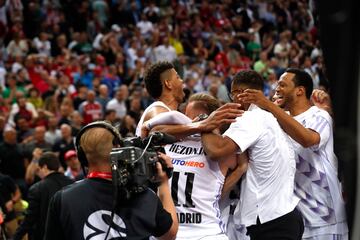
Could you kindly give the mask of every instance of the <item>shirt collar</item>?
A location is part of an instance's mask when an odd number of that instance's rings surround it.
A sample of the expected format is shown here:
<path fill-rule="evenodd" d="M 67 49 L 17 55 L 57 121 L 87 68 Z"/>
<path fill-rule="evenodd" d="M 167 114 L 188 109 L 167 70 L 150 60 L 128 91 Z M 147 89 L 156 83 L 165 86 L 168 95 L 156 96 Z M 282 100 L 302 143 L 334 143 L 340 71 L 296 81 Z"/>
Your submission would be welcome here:
<path fill-rule="evenodd" d="M 258 106 L 254 104 L 250 104 L 249 109 L 248 107 L 247 111 L 252 111 L 252 110 L 260 108 Z"/>

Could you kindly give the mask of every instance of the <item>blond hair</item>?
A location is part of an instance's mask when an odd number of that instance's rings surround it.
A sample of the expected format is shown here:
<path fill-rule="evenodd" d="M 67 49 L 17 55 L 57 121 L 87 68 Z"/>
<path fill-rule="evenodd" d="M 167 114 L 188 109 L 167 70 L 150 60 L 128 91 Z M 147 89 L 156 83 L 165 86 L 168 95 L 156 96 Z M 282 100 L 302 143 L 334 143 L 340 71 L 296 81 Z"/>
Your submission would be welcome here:
<path fill-rule="evenodd" d="M 108 162 L 110 153 L 113 146 L 113 141 L 114 137 L 112 133 L 108 130 L 104 128 L 99 127 L 95 127 L 87 130 L 85 132 L 81 137 L 80 141 L 80 145 L 84 152 L 89 163 L 95 165 L 101 163 Z"/>
<path fill-rule="evenodd" d="M 202 108 L 209 114 L 216 110 L 217 109 L 221 106 L 220 101 L 218 100 L 214 97 L 208 94 L 202 93 L 196 93 L 191 96 L 188 101 L 189 103 L 192 102 L 198 102 L 198 104 L 193 106 L 195 107 Z"/>

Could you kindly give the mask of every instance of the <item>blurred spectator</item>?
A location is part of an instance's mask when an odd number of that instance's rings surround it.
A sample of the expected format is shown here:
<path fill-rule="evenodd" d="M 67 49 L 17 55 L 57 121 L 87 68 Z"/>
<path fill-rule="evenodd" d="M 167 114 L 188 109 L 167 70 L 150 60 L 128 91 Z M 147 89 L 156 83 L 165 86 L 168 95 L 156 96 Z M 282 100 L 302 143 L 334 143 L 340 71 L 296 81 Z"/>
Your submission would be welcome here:
<path fill-rule="evenodd" d="M 113 125 L 115 125 L 117 117 L 116 119 L 116 111 L 112 109 L 108 109 L 110 110 L 106 110 L 105 113 L 104 120 L 112 124 Z"/>
<path fill-rule="evenodd" d="M 12 123 L 13 121 L 16 122 L 17 118 L 21 117 L 25 119 L 29 124 L 32 124 L 32 120 L 38 117 L 38 114 L 34 106 L 29 102 L 27 100 L 23 95 L 22 93 L 18 92 L 17 97 L 17 102 L 12 105 L 10 114 L 9 118 L 9 122 Z"/>
<path fill-rule="evenodd" d="M 126 104 L 125 102 L 129 94 L 128 89 L 129 88 L 125 85 L 121 85 L 117 91 L 116 90 L 115 97 L 111 100 L 109 101 L 106 107 L 107 111 L 108 110 L 112 109 L 116 111 L 116 115 L 117 119 L 121 119 L 124 118 L 127 112 Z"/>
<path fill-rule="evenodd" d="M 77 157 L 76 151 L 74 150 L 70 150 L 65 153 L 65 160 L 67 167 L 64 174 L 67 177 L 73 180 L 79 180 L 83 178 L 84 177 L 82 173 L 81 165 Z"/>
<path fill-rule="evenodd" d="M 279 62 L 279 66 L 282 68 L 287 68 L 288 66 L 289 60 L 288 58 L 290 51 L 289 34 L 288 32 L 282 32 L 280 35 L 280 41 L 276 44 L 274 49 L 274 53 L 277 58 Z"/>
<path fill-rule="evenodd" d="M 58 154 L 60 163 L 64 170 L 65 169 L 66 169 L 65 159 L 64 158 L 65 153 L 69 150 L 74 150 L 75 148 L 73 140 L 72 131 L 70 125 L 66 124 L 62 124 L 60 127 L 61 135 L 61 139 L 57 141 L 54 145 L 52 150 L 56 153 Z"/>
<path fill-rule="evenodd" d="M 135 120 L 130 116 L 128 115 L 126 115 L 122 120 L 120 124 L 120 129 L 119 131 L 122 137 L 131 137 L 135 136 L 136 124 Z"/>
<path fill-rule="evenodd" d="M 52 116 L 48 118 L 48 126 L 47 130 L 45 134 L 45 141 L 51 144 L 52 145 L 61 138 L 61 133 L 59 129 L 57 128 L 58 124 L 57 118 L 54 116 Z"/>
<path fill-rule="evenodd" d="M 102 119 L 103 115 L 103 109 L 101 104 L 95 100 L 96 96 L 95 92 L 91 90 L 87 92 L 87 101 L 83 102 L 79 107 L 79 113 L 82 115 L 83 119 L 83 124 L 86 125 L 94 121 Z"/>
<path fill-rule="evenodd" d="M 140 32 L 142 36 L 146 39 L 150 38 L 152 31 L 153 33 L 154 27 L 151 21 L 149 21 L 145 13 L 142 13 L 141 15 L 141 19 L 136 25 L 136 27 L 140 29 Z"/>
<path fill-rule="evenodd" d="M 254 70 L 261 74 L 265 79 L 266 79 L 269 73 L 269 68 L 268 61 L 269 61 L 267 56 L 267 52 L 264 51 L 260 53 L 260 58 L 259 60 L 255 62 L 254 66 Z"/>
<path fill-rule="evenodd" d="M 26 192 L 27 188 L 24 178 L 25 178 L 25 174 L 26 164 L 24 156 L 20 146 L 17 141 L 17 134 L 14 128 L 5 128 L 3 135 L 4 142 L 0 144 L 0 153 L 1 151 L 0 160 L 0 172 L 10 176 L 20 188 L 24 196 L 26 196 Z"/>
<path fill-rule="evenodd" d="M 75 138 L 77 134 L 84 125 L 83 122 L 84 122 L 82 114 L 81 115 L 79 111 L 73 111 L 70 116 L 71 123 L 70 123 L 72 130 L 72 134 Z"/>
<path fill-rule="evenodd" d="M 128 115 L 132 117 L 135 121 L 137 123 L 139 121 L 142 114 L 141 103 L 141 99 L 138 97 L 134 97 L 134 96 L 130 98 L 129 103 Z"/>
<path fill-rule="evenodd" d="M 259 43 L 256 39 L 256 35 L 254 31 L 253 33 L 254 30 L 249 32 L 249 41 L 246 46 L 247 53 L 253 61 L 256 61 L 259 57 L 259 53 L 261 49 L 261 45 Z"/>
<path fill-rule="evenodd" d="M 153 23 L 157 23 L 159 21 L 160 13 L 160 9 L 156 6 L 154 1 L 151 1 L 148 6 L 144 8 L 143 12 L 146 16 L 149 21 Z"/>
<path fill-rule="evenodd" d="M 8 237 L 12 237 L 14 233 L 17 226 L 16 219 L 16 214 L 14 209 L 14 205 L 16 194 L 18 190 L 18 188 L 13 180 L 10 176 L 3 174 L 0 171 L 0 218 L 1 222 L 0 223 L 2 228 L 5 230 L 0 232 Z"/>
<path fill-rule="evenodd" d="M 33 139 L 23 145 L 23 151 L 24 157 L 28 159 L 29 160 L 31 160 L 32 156 L 32 154 L 35 148 L 39 148 L 42 149 L 43 152 L 50 151 L 51 151 L 52 147 L 52 146 L 50 143 L 46 142 L 45 138 L 46 128 L 43 126 L 39 126 L 34 129 L 33 137 L 34 135 Z"/>
<path fill-rule="evenodd" d="M 49 40 L 48 39 L 48 34 L 44 32 L 40 32 L 39 37 L 35 37 L 33 40 L 33 45 L 34 47 L 37 51 L 40 56 L 49 57 L 51 52 L 51 45 Z"/>
<path fill-rule="evenodd" d="M 26 213 L 25 219 L 17 230 L 13 239 L 16 240 L 21 240 L 23 236 L 27 233 L 30 239 L 42 239 L 45 231 L 45 226 L 47 214 L 48 206 L 51 198 L 57 191 L 61 189 L 65 186 L 71 184 L 73 181 L 63 175 L 62 173 L 58 172 L 60 165 L 58 158 L 53 152 L 47 152 L 42 154 L 38 161 L 39 175 L 42 180 L 32 186 L 29 190 L 29 206 Z"/>
<path fill-rule="evenodd" d="M 18 115 L 15 119 L 16 126 L 17 132 L 17 139 L 18 143 L 22 143 L 23 144 L 27 143 L 33 139 L 34 130 L 30 127 L 30 124 L 24 116 Z"/>
<path fill-rule="evenodd" d="M 73 100 L 73 104 L 75 109 L 78 109 L 82 102 L 86 101 L 87 91 L 88 93 L 88 89 L 85 85 L 79 84 L 77 88 L 77 92 L 76 96 Z"/>
<path fill-rule="evenodd" d="M 35 109 L 42 108 L 44 104 L 44 103 L 40 95 L 40 93 L 38 89 L 34 88 L 33 88 L 29 90 L 29 93 L 28 102 L 32 104 L 35 108 Z"/>
<path fill-rule="evenodd" d="M 113 89 L 115 89 L 119 87 L 122 83 L 121 80 L 117 74 L 116 69 L 116 68 L 114 65 L 110 65 L 108 69 L 107 68 L 107 72 L 104 77 L 101 81 L 101 84 L 107 85 L 108 89 L 111 89 L 110 93 L 109 91 L 110 96 L 113 96 Z"/>
<path fill-rule="evenodd" d="M 156 62 L 160 61 L 164 61 L 173 62 L 177 57 L 176 51 L 174 47 L 170 45 L 168 37 L 164 37 L 162 41 L 162 44 L 155 48 L 155 58 Z"/>
<path fill-rule="evenodd" d="M 60 116 L 60 118 L 58 121 L 58 126 L 60 126 L 63 124 L 69 124 L 71 123 L 70 116 L 74 109 L 73 108 L 73 104 L 70 98 L 67 98 L 61 103 L 59 112 Z"/>
<path fill-rule="evenodd" d="M 29 47 L 27 42 L 25 38 L 24 40 L 21 35 L 23 33 L 15 33 L 13 40 L 10 41 L 7 47 L 7 51 L 9 55 L 9 57 L 14 58 L 20 56 L 25 57 L 29 50 Z"/>
<path fill-rule="evenodd" d="M 11 104 L 16 102 L 17 92 L 21 92 L 25 94 L 26 91 L 23 86 L 18 86 L 17 81 L 17 76 L 11 73 L 8 73 L 6 76 L 6 80 L 7 86 L 3 89 L 2 94 L 3 98 L 8 100 L 9 104 L 10 102 Z"/>
<path fill-rule="evenodd" d="M 110 101 L 108 86 L 105 84 L 101 84 L 99 87 L 98 92 L 98 96 L 96 97 L 96 101 L 100 103 L 102 106 L 103 112 L 105 113 L 107 103 Z"/>

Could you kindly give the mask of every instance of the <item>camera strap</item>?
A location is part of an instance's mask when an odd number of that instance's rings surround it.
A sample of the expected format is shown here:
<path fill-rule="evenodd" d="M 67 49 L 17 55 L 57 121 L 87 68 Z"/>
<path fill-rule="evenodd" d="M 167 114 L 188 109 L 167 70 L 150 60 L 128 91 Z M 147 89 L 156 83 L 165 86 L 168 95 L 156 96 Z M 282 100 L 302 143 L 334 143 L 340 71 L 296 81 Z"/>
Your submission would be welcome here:
<path fill-rule="evenodd" d="M 108 180 L 112 180 L 112 173 L 110 172 L 102 172 L 94 171 L 89 173 L 88 173 L 87 177 L 88 179 L 93 178 L 99 178 Z"/>

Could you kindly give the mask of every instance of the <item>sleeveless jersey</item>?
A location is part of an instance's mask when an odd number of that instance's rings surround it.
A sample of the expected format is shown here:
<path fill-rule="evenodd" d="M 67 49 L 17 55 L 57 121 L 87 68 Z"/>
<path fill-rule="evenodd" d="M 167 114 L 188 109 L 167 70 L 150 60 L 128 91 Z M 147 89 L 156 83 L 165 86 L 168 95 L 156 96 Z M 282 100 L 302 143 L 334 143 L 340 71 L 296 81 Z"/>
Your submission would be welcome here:
<path fill-rule="evenodd" d="M 162 102 L 160 101 L 156 101 L 147 107 L 143 113 L 139 122 L 138 123 L 136 130 L 136 136 L 141 136 L 141 129 L 144 122 L 144 119 L 147 113 L 154 107 L 162 107 L 168 110 L 169 111 L 171 111 L 171 109 L 166 105 Z"/>
<path fill-rule="evenodd" d="M 171 188 L 172 196 L 176 209 L 179 222 L 179 230 L 177 235 L 177 239 L 199 239 L 208 236 L 213 236 L 225 233 L 225 226 L 220 217 L 219 201 L 225 178 L 221 172 L 218 163 L 207 159 L 204 153 L 200 137 L 193 136 L 184 141 L 165 146 L 166 154 L 171 157 L 174 168 L 174 172 L 172 177 L 169 181 Z"/>

